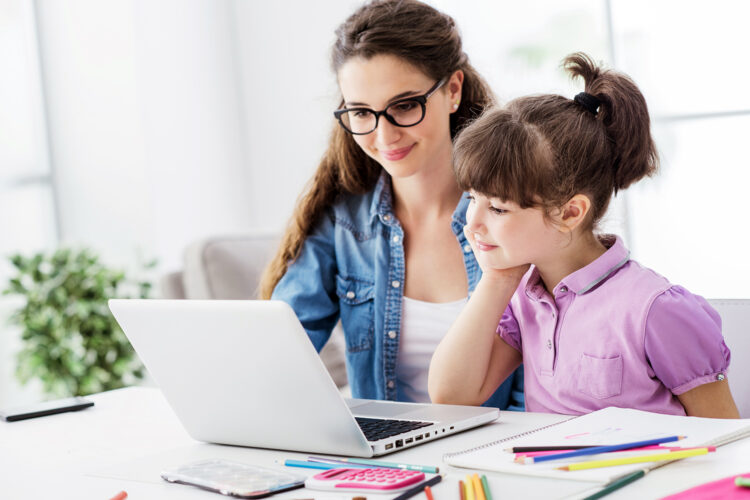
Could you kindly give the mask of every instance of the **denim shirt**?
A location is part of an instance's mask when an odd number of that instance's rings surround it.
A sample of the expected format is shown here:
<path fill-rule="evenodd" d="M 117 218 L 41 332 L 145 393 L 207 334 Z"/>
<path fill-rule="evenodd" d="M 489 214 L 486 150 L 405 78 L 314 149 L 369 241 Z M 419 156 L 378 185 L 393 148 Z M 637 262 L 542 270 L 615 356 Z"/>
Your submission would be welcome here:
<path fill-rule="evenodd" d="M 272 299 L 283 300 L 292 306 L 318 352 L 325 345 L 336 322 L 341 319 L 345 337 L 347 372 L 353 398 L 407 401 L 397 382 L 396 365 L 401 325 L 403 287 L 405 276 L 404 232 L 393 212 L 391 182 L 389 175 L 383 171 L 375 188 L 364 195 L 344 195 L 323 216 L 317 226 L 305 241 L 298 257 L 289 267 L 272 294 Z M 452 217 L 451 227 L 462 250 L 470 292 L 476 287 L 481 271 L 463 232 L 469 199 L 464 193 Z M 485 404 L 505 409 L 523 410 L 523 373 L 521 367 L 505 381 Z"/>

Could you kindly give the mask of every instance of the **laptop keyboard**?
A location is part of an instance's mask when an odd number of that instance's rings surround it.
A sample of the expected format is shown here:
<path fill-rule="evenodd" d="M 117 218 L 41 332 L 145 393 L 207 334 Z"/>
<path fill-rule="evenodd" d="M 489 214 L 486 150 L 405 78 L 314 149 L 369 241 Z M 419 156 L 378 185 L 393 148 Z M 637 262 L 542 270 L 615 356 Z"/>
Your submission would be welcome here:
<path fill-rule="evenodd" d="M 368 440 L 369 441 L 375 441 L 393 436 L 431 425 L 432 422 L 380 419 L 359 417 L 355 417 L 358 424 Z"/>

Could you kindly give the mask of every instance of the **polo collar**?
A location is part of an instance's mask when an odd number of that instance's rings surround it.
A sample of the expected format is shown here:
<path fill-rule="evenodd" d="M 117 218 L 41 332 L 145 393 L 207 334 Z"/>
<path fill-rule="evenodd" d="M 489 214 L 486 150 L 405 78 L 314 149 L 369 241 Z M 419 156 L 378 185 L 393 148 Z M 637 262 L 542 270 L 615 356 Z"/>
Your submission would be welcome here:
<path fill-rule="evenodd" d="M 608 248 L 607 251 L 594 261 L 564 278 L 556 288 L 558 289 L 562 286 L 567 286 L 568 289 L 578 295 L 583 295 L 610 277 L 630 260 L 630 252 L 624 245 L 622 239 L 614 235 L 603 235 L 598 238 Z"/>
<path fill-rule="evenodd" d="M 610 277 L 630 260 L 630 253 L 620 238 L 614 235 L 603 235 L 598 238 L 608 248 L 604 254 L 586 266 L 572 273 L 561 280 L 553 291 L 555 296 L 564 288 L 578 295 L 582 295 L 590 291 L 599 284 Z M 526 282 L 525 292 L 528 297 L 538 301 L 542 299 L 546 292 L 541 280 L 540 274 L 536 266 L 532 266 Z"/>

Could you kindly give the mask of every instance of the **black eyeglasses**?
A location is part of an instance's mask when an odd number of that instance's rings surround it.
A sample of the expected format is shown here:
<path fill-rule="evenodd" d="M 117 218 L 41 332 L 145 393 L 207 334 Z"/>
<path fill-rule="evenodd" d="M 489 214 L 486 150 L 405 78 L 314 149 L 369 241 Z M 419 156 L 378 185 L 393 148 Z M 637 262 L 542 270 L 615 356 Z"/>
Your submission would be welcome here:
<path fill-rule="evenodd" d="M 426 112 L 426 101 L 432 95 L 449 79 L 445 77 L 439 81 L 423 95 L 405 98 L 395 101 L 379 112 L 368 108 L 345 108 L 334 111 L 334 115 L 345 130 L 356 135 L 366 135 L 377 129 L 379 117 L 382 115 L 392 124 L 399 127 L 408 127 L 415 126 L 423 120 Z"/>

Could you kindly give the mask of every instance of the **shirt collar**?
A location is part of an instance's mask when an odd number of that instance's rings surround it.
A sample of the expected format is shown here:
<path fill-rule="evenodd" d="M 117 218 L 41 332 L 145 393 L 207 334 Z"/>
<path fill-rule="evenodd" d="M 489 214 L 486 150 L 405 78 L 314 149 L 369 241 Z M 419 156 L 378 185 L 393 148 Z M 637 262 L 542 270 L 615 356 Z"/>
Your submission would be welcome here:
<path fill-rule="evenodd" d="M 599 284 L 607 279 L 630 260 L 630 252 L 624 245 L 621 238 L 614 235 L 604 235 L 600 237 L 600 241 L 608 248 L 607 251 L 594 261 L 564 278 L 556 287 L 558 289 L 562 286 L 567 286 L 568 289 L 579 295 L 587 293 Z"/>
<path fill-rule="evenodd" d="M 373 192 L 373 196 L 370 208 L 370 220 L 378 216 L 385 222 L 392 221 L 393 202 L 392 195 L 391 176 L 383 169 L 379 178 Z M 452 216 L 452 225 L 455 233 L 458 234 L 462 232 L 463 228 L 466 224 L 466 211 L 470 202 L 469 193 L 465 192 L 462 195 Z M 388 214 L 389 219 L 382 219 Z"/>
<path fill-rule="evenodd" d="M 602 235 L 599 239 L 608 249 L 598 258 L 589 264 L 565 277 L 557 285 L 553 291 L 555 296 L 563 287 L 579 295 L 585 294 L 610 277 L 630 260 L 630 253 L 620 238 L 614 235 Z M 532 266 L 527 278 L 525 289 L 526 295 L 535 300 L 539 300 L 545 295 L 545 289 L 541 282 L 541 278 L 536 267 Z"/>
<path fill-rule="evenodd" d="M 383 169 L 381 172 L 373 192 L 373 196 L 370 208 L 370 220 L 378 216 L 385 222 L 393 220 L 392 211 L 392 192 L 390 175 Z M 388 217 L 384 219 L 387 214 Z"/>

